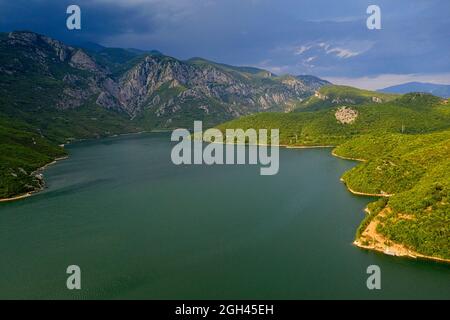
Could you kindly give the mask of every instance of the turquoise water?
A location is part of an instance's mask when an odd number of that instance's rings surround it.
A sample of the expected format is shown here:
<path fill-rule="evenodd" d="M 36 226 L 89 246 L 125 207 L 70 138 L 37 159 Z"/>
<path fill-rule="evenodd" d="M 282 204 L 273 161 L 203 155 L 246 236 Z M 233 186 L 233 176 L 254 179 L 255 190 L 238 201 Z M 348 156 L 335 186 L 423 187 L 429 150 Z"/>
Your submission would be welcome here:
<path fill-rule="evenodd" d="M 351 244 L 357 227 L 364 215 L 363 210 L 372 199 L 351 195 L 339 181 L 339 177 L 356 163 L 331 157 L 329 149 L 280 149 L 280 174 L 273 176 L 259 176 L 259 166 L 174 166 L 170 160 L 171 145 L 167 134 L 145 134 L 78 143 L 68 146 L 71 157 L 52 166 L 44 172 L 48 188 L 43 192 L 21 201 L 0 204 L 0 298 L 81 299 L 111 299 L 126 298 L 159 299 L 250 299 L 423 298 L 450 299 L 450 267 L 439 263 L 396 258 L 358 249 Z M 82 269 L 82 291 L 69 291 L 66 287 L 66 267 L 75 264 Z M 380 265 L 382 290 L 371 291 L 366 288 L 366 268 L 372 264 Z"/>

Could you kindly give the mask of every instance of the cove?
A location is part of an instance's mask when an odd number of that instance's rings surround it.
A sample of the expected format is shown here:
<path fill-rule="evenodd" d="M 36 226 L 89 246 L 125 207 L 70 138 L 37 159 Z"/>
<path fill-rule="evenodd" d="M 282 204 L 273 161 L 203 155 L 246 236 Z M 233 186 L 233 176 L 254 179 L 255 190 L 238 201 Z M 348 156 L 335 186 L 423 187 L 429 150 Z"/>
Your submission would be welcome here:
<path fill-rule="evenodd" d="M 221 166 L 175 166 L 169 157 L 173 146 L 168 134 L 142 134 L 75 143 L 67 147 L 71 157 L 49 167 L 44 173 L 48 188 L 41 193 L 20 201 L 0 204 L 0 298 L 131 299 L 363 299 L 423 298 L 450 299 L 450 266 L 429 261 L 402 259 L 362 250 L 352 245 L 356 229 L 364 215 L 363 209 L 373 198 L 353 196 L 339 180 L 340 176 L 357 163 L 333 157 L 328 149 L 280 149 L 279 174 L 272 176 L 260 176 L 258 167 L 249 165 Z M 82 271 L 82 290 L 69 291 L 66 287 L 68 265 L 79 265 Z M 371 265 L 379 265 L 381 272 L 381 290 L 367 290 L 367 267 Z"/>

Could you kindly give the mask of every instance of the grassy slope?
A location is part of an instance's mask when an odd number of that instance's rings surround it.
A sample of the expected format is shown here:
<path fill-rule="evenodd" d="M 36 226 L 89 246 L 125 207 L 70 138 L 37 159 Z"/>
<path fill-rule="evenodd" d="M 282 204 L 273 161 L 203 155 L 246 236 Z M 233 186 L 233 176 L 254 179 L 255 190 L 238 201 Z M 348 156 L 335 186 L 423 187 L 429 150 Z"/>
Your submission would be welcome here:
<path fill-rule="evenodd" d="M 357 120 L 352 124 L 340 124 L 335 117 L 336 107 L 315 112 L 271 113 L 255 114 L 237 119 L 218 126 L 219 129 L 231 128 L 280 129 L 280 144 L 289 145 L 338 145 L 360 135 L 374 133 L 405 133 L 412 134 L 423 133 L 450 128 L 450 114 L 441 110 L 443 106 L 440 99 L 429 95 L 417 95 L 411 94 L 386 103 L 357 106 L 352 106 L 359 114 Z"/>
<path fill-rule="evenodd" d="M 319 93 L 326 98 L 320 98 L 314 95 L 301 102 L 296 103 L 295 107 L 295 111 L 300 112 L 322 110 L 341 105 L 347 105 L 374 104 L 373 98 L 377 98 L 384 102 L 388 102 L 398 98 L 398 95 L 369 91 L 346 86 L 331 85 L 327 85 L 318 90 Z"/>
<path fill-rule="evenodd" d="M 359 115 L 355 123 L 345 125 L 337 122 L 334 116 L 335 108 L 320 111 L 284 114 L 259 114 L 241 118 L 219 126 L 223 131 L 227 128 L 276 128 L 280 129 L 280 143 L 290 145 L 339 145 L 333 152 L 340 156 L 367 160 L 344 174 L 343 178 L 348 186 L 356 191 L 367 193 L 396 193 L 390 199 L 382 199 L 369 205 L 372 212 L 362 223 L 358 231 L 357 235 L 364 229 L 372 218 L 386 206 L 394 210 L 387 216 L 379 231 L 389 239 L 399 242 L 422 254 L 446 258 L 450 258 L 450 209 L 449 205 L 450 187 L 450 105 L 445 101 L 430 95 L 418 94 L 409 94 L 385 103 L 351 107 L 358 111 Z"/>

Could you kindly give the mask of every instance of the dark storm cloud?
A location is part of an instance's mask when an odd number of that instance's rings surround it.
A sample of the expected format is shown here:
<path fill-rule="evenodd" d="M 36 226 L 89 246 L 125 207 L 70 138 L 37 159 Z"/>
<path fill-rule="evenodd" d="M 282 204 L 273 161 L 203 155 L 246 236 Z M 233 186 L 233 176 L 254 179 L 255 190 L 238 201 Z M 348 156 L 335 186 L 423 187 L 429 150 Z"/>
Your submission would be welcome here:
<path fill-rule="evenodd" d="M 152 16 L 147 14 L 143 17 L 140 6 L 117 6 L 109 4 L 105 1 L 69 1 L 61 0 L 53 1 L 31 0 L 17 0 L 13 1 L 0 1 L 0 26 L 3 31 L 20 30 L 30 30 L 55 37 L 65 41 L 100 41 L 105 37 L 125 32 L 151 32 L 152 28 Z M 68 16 L 66 12 L 67 7 L 72 4 L 76 4 L 80 6 L 82 11 L 82 31 L 69 31 L 66 27 L 66 20 Z"/>
<path fill-rule="evenodd" d="M 450 73 L 450 21 L 447 16 L 450 11 L 450 1 L 441 0 L 397 0 L 358 1 L 294 0 L 111 0 L 72 1 L 16 0 L 12 1 L 0 1 L 0 28 L 4 31 L 19 29 L 33 30 L 73 43 L 88 41 L 98 42 L 104 45 L 145 49 L 155 49 L 180 58 L 199 56 L 227 63 L 262 66 L 278 73 L 310 73 L 323 76 L 346 77 L 372 76 L 382 74 Z M 65 29 L 66 9 L 69 4 L 78 4 L 82 10 L 82 31 L 69 31 Z M 366 28 L 366 9 L 369 4 L 378 4 L 382 11 L 382 30 L 371 31 Z"/>

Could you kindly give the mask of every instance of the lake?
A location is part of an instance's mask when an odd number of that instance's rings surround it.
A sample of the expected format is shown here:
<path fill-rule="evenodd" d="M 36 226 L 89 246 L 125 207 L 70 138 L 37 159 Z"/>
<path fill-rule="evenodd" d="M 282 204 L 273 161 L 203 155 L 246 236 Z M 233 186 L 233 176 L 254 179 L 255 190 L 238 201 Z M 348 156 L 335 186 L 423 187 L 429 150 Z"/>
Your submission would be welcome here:
<path fill-rule="evenodd" d="M 280 149 L 280 172 L 273 176 L 261 176 L 257 165 L 218 166 L 194 165 L 174 166 L 170 159 L 172 144 L 168 134 L 141 134 L 74 143 L 68 147 L 70 158 L 49 167 L 44 173 L 48 189 L 22 201 L 0 204 L 0 298 L 75 299 L 317 299 L 404 299 L 419 298 L 450 299 L 450 266 L 440 263 L 392 257 L 359 249 L 352 245 L 355 232 L 364 215 L 363 209 L 373 198 L 353 196 L 338 179 L 356 163 L 332 157 L 329 149 Z M 81 266 L 82 290 L 69 291 L 66 287 L 66 268 L 70 265 Z M 377 264 L 381 269 L 382 290 L 368 290 L 366 286 L 366 268 Z"/>

